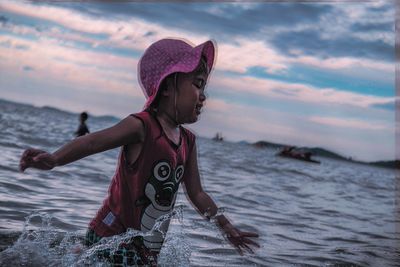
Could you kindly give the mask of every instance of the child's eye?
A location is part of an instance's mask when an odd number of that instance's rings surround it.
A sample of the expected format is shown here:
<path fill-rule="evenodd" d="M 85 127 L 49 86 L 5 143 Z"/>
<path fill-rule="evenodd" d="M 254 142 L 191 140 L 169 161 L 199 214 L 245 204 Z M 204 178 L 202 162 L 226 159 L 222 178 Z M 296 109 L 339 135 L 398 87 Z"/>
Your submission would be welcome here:
<path fill-rule="evenodd" d="M 193 82 L 193 83 L 196 87 L 200 89 L 201 88 L 204 86 L 205 82 L 203 79 L 198 79 Z"/>

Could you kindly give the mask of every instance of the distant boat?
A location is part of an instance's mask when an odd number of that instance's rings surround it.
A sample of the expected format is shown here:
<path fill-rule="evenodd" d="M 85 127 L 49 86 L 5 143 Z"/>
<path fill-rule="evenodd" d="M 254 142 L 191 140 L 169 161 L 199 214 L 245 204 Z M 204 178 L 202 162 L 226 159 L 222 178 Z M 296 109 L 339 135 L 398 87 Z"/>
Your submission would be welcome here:
<path fill-rule="evenodd" d="M 215 136 L 212 140 L 220 142 L 224 141 L 223 140 L 222 133 L 218 133 L 218 131 Z"/>
<path fill-rule="evenodd" d="M 302 152 L 298 152 L 292 151 L 296 148 L 294 147 L 286 147 L 281 150 L 281 151 L 277 153 L 277 156 L 285 157 L 294 159 L 308 162 L 313 163 L 320 164 L 320 161 L 316 161 L 318 160 L 311 159 L 312 153 L 310 152 L 300 153 Z"/>

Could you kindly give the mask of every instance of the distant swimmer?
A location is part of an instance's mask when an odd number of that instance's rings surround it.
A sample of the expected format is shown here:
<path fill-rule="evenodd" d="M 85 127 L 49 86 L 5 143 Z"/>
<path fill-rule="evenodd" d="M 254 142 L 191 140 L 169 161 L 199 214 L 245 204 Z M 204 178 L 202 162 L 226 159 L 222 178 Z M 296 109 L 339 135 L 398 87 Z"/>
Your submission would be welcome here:
<path fill-rule="evenodd" d="M 86 112 L 82 112 L 80 115 L 80 124 L 78 129 L 75 133 L 75 134 L 77 137 L 82 136 L 86 134 L 90 133 L 88 128 L 85 122 L 88 118 L 88 114 Z"/>

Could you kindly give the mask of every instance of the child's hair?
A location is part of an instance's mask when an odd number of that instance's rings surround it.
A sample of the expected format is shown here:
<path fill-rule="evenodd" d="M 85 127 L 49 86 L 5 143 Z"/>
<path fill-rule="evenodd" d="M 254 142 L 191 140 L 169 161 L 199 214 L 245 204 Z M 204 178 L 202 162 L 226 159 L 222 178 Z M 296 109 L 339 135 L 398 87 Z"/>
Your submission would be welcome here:
<path fill-rule="evenodd" d="M 159 87 L 157 94 L 154 99 L 150 106 L 150 108 L 155 109 L 158 107 L 161 96 L 161 92 L 167 89 L 169 79 L 174 81 L 176 87 L 176 85 L 178 72 L 174 72 L 176 73 L 171 73 L 171 74 L 164 78 Z M 203 73 L 208 75 L 209 73 L 208 67 L 207 64 L 207 58 L 203 55 L 202 55 L 198 66 L 196 70 L 195 68 L 195 73 L 198 74 Z"/>
<path fill-rule="evenodd" d="M 207 64 L 208 64 L 207 59 L 205 55 L 202 55 L 200 60 L 199 65 L 195 71 L 196 71 L 196 74 L 203 73 L 207 75 L 208 75 L 210 71 Z"/>
<path fill-rule="evenodd" d="M 83 112 L 80 114 L 80 118 L 84 121 L 86 121 L 88 118 L 88 116 L 87 112 Z"/>
<path fill-rule="evenodd" d="M 177 73 L 173 73 L 164 78 L 159 87 L 159 89 L 154 99 L 150 105 L 149 107 L 152 109 L 157 109 L 158 107 L 161 96 L 161 92 L 167 89 L 168 83 L 168 81 L 173 79 L 176 74 Z"/>

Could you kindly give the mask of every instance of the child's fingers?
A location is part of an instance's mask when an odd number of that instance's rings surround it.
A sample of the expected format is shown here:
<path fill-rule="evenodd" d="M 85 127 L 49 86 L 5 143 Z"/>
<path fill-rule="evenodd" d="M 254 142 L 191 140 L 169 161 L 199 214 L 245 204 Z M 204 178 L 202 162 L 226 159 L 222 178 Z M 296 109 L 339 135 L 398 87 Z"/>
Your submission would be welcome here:
<path fill-rule="evenodd" d="M 229 228 L 231 229 L 226 230 L 226 232 L 228 236 L 228 237 L 239 238 L 240 236 L 240 235 L 239 231 L 234 228 Z"/>
<path fill-rule="evenodd" d="M 29 151 L 27 150 L 25 150 L 20 159 L 20 164 L 25 162 L 28 157 L 29 153 Z"/>
<path fill-rule="evenodd" d="M 243 250 L 238 246 L 240 245 L 236 245 L 235 247 L 238 252 L 242 257 L 243 255 Z"/>
<path fill-rule="evenodd" d="M 20 163 L 20 171 L 23 172 L 28 168 L 32 166 L 32 161 L 28 159 L 29 160 L 22 160 Z"/>
<path fill-rule="evenodd" d="M 45 160 L 47 160 L 45 159 L 49 156 L 48 155 L 46 152 L 42 151 L 41 152 L 34 157 L 33 156 L 33 161 L 35 162 L 39 162 Z"/>
<path fill-rule="evenodd" d="M 26 168 L 26 163 L 25 162 L 21 162 L 19 167 L 21 172 L 25 172 L 24 171 Z"/>
<path fill-rule="evenodd" d="M 25 158 L 28 154 L 29 153 L 29 149 L 28 149 L 24 151 L 21 157 L 21 159 Z"/>
<path fill-rule="evenodd" d="M 21 157 L 21 161 L 26 161 L 35 156 L 42 151 L 35 149 L 28 149 L 26 150 L 25 150 Z"/>
<path fill-rule="evenodd" d="M 42 155 L 40 154 L 38 155 L 34 157 L 33 156 L 33 160 L 34 162 L 38 162 L 42 159 Z"/>
<path fill-rule="evenodd" d="M 31 149 L 27 149 L 27 151 L 26 149 L 21 157 L 20 162 L 20 171 L 23 172 L 24 172 L 24 170 L 28 167 L 28 163 L 30 158 L 29 158 L 32 153 Z"/>
<path fill-rule="evenodd" d="M 21 157 L 19 164 L 20 170 L 25 163 L 25 160 Z"/>
<path fill-rule="evenodd" d="M 246 237 L 242 237 L 243 241 L 248 244 L 254 245 L 256 247 L 260 248 L 260 245 L 256 242 Z"/>
<path fill-rule="evenodd" d="M 241 230 L 241 235 L 245 237 L 258 237 L 260 236 L 256 233 L 250 232 L 242 232 Z"/>
<path fill-rule="evenodd" d="M 242 243 L 242 245 L 249 253 L 254 254 L 254 253 L 253 249 L 249 247 L 249 246 L 244 243 Z"/>
<path fill-rule="evenodd" d="M 23 155 L 23 156 L 28 157 L 30 157 L 36 155 L 39 151 L 39 150 L 31 148 L 30 148 L 26 150 L 25 151 Z"/>
<path fill-rule="evenodd" d="M 26 150 L 25 150 L 21 157 L 20 162 L 19 168 L 21 172 L 23 172 L 28 168 L 34 166 L 32 167 L 37 167 L 41 168 L 37 165 L 37 163 L 41 164 L 40 163 L 44 158 L 45 160 L 46 152 L 41 150 L 31 148 Z M 49 168 L 49 166 L 45 166 L 48 168 Z"/>

